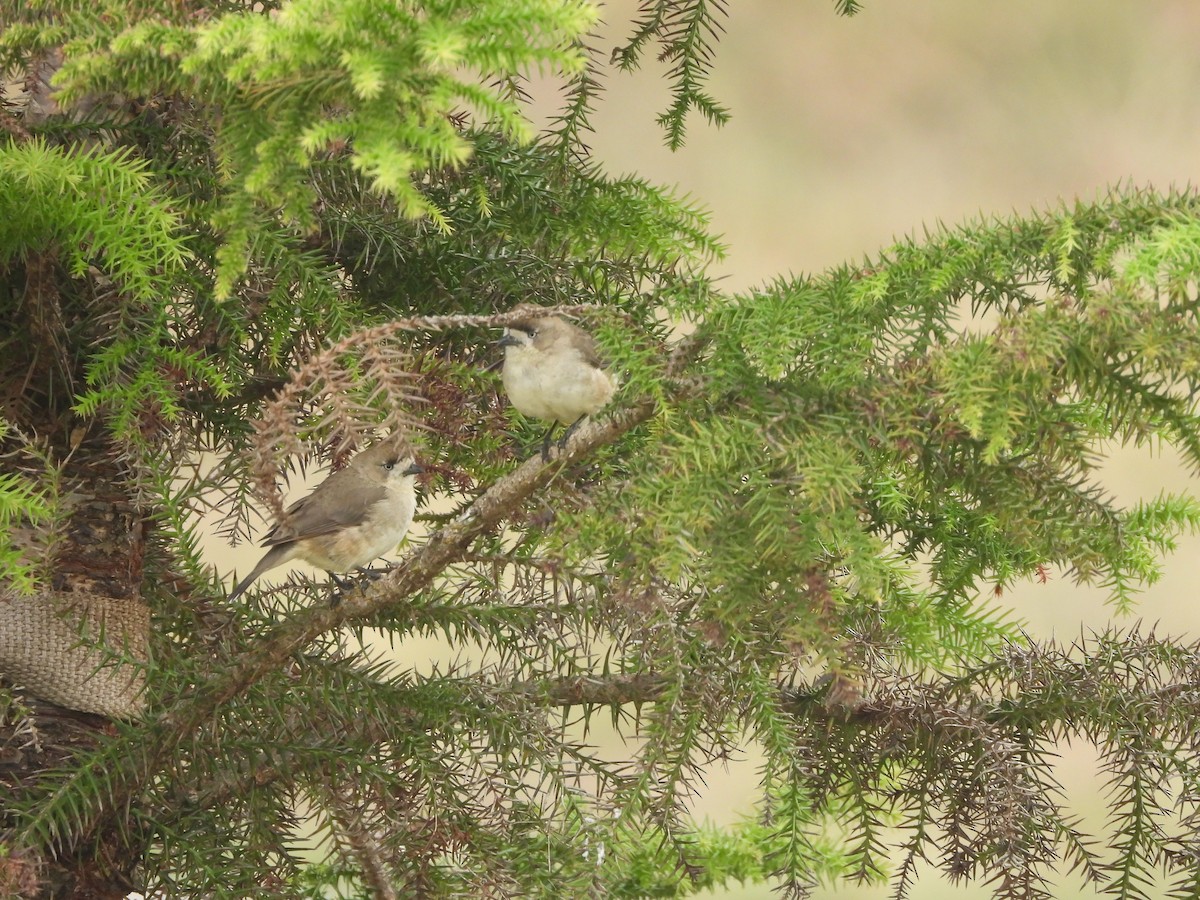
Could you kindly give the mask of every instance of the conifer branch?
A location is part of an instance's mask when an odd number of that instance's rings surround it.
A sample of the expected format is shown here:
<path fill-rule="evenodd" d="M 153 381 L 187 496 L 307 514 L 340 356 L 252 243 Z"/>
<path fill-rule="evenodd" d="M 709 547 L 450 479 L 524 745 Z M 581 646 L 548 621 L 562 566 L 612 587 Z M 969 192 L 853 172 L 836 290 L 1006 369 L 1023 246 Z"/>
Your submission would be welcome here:
<path fill-rule="evenodd" d="M 143 745 L 141 755 L 131 764 L 137 766 L 112 787 L 111 802 L 78 821 L 75 837 L 91 833 L 101 816 L 117 812 L 148 778 L 170 759 L 176 748 L 191 738 L 222 706 L 283 665 L 316 639 L 348 623 L 366 622 L 385 610 L 402 620 L 404 603 L 430 584 L 449 565 L 459 560 L 474 540 L 497 526 L 535 492 L 546 485 L 562 468 L 580 461 L 599 447 L 608 444 L 650 419 L 659 407 L 650 397 L 599 420 L 585 423 L 547 463 L 537 454 L 495 483 L 446 526 L 436 532 L 408 558 L 363 593 L 349 597 L 334 607 L 313 607 L 284 622 L 233 657 L 219 673 L 170 705 L 157 720 L 147 725 L 155 737 Z M 705 345 L 705 338 L 697 333 L 681 339 L 672 349 L 664 371 L 669 379 L 676 378 Z M 71 844 L 71 835 L 61 839 Z"/>
<path fill-rule="evenodd" d="M 371 833 L 352 797 L 342 795 L 337 784 L 326 785 L 323 799 L 327 804 L 342 836 L 355 860 L 358 864 L 375 900 L 397 900 L 398 896 L 393 886 L 377 840 Z"/>
<path fill-rule="evenodd" d="M 846 796 L 866 805 L 856 813 L 869 819 L 895 809 L 909 814 L 897 843 L 909 857 L 929 852 L 933 840 L 942 840 L 942 869 L 962 877 L 997 866 L 1016 888 L 1025 889 L 1054 858 L 1054 847 L 1078 862 L 1090 883 L 1101 883 L 1111 869 L 1089 850 L 1089 839 L 1064 812 L 1052 774 L 1042 758 L 1063 738 L 1080 736 L 1106 753 L 1105 769 L 1116 783 L 1136 772 L 1137 783 L 1128 789 L 1148 794 L 1165 776 L 1197 777 L 1196 762 L 1188 756 L 1193 723 L 1200 709 L 1194 686 L 1200 676 L 1200 643 L 1184 646 L 1133 630 L 1124 634 L 1111 632 L 1065 646 L 1053 642 L 1012 646 L 1008 653 L 966 671 L 917 681 L 879 673 L 865 702 L 851 706 L 835 703 L 822 685 L 779 684 L 773 704 L 788 718 L 795 743 L 790 756 L 804 787 L 805 803 L 837 803 Z M 592 708 L 651 705 L 669 701 L 670 680 L 651 672 L 478 684 L 483 703 L 511 703 L 514 696 L 534 705 Z M 273 765 L 249 767 L 237 779 L 197 800 L 200 806 L 219 805 L 229 797 L 282 777 L 290 749 L 271 757 Z M 388 738 L 369 717 L 351 716 L 338 742 L 348 746 L 372 745 Z M 1164 820 L 1194 806 L 1194 799 L 1181 798 L 1178 808 L 1145 809 L 1143 827 L 1175 827 Z M 403 709 L 387 728 L 427 728 L 428 720 L 417 714 L 408 726 Z M 1127 731 L 1129 711 L 1135 709 L 1140 731 L 1137 742 L 1130 743 Z M 280 735 L 285 747 L 304 736 L 304 724 L 295 720 L 296 734 Z M 861 864 L 887 849 L 873 837 Z M 366 830 L 356 837 L 384 865 Z M 338 820 L 355 821 L 351 810 L 342 809 Z M 926 826 L 933 821 L 942 831 L 938 838 Z"/>
<path fill-rule="evenodd" d="M 708 268 L 723 252 L 695 201 L 635 176 L 611 176 L 585 146 L 600 92 L 588 0 L 383 4 L 370 0 L 73 4 L 0 0 L 0 55 L 34 99 L 0 98 L 0 323 L 0 398 L 11 425 L 46 442 L 46 463 L 0 474 L 0 527 L 41 532 L 34 554 L 0 534 L 0 574 L 34 583 L 63 559 L 88 558 L 118 493 L 131 539 L 99 562 L 155 611 L 148 717 L 74 732 L 0 688 L 0 895 L 32 873 L 113 895 L 323 896 L 347 886 L 359 896 L 669 896 L 731 878 L 770 879 L 795 898 L 817 883 L 876 877 L 898 849 L 897 897 L 910 893 L 922 860 L 954 879 L 985 881 L 1000 900 L 1040 900 L 1056 865 L 1109 893 L 1140 897 L 1155 878 L 1179 896 L 1199 896 L 1200 646 L 1131 632 L 1064 644 L 1028 642 L 995 597 L 1019 580 L 1063 576 L 1104 585 L 1119 604 L 1156 579 L 1181 533 L 1200 531 L 1200 503 L 1185 494 L 1128 504 L 1105 490 L 1099 457 L 1116 443 L 1166 442 L 1200 471 L 1199 199 L 1194 191 L 1117 190 L 1094 201 L 926 231 L 868 258 L 728 297 Z M 221 606 L 224 587 L 201 540 L 202 516 L 245 531 L 255 488 L 278 513 L 281 452 L 350 450 L 384 429 L 421 429 L 421 455 L 457 511 L 423 517 L 425 538 L 398 567 L 331 608 L 306 605 L 318 584 L 304 579 Z M 516 458 L 541 428 L 502 403 L 500 379 L 480 371 L 480 330 L 525 314 L 514 303 L 601 310 L 588 324 L 622 386 L 616 400 L 552 460 Z M 727 0 L 642 0 L 614 61 L 628 69 L 657 54 L 672 96 L 660 120 L 673 147 L 694 110 L 719 125 L 728 115 L 710 89 Z M 689 820 L 688 802 L 707 769 L 751 740 L 763 751 L 754 822 L 717 832 Z M 1112 814 L 1096 840 L 1067 812 L 1051 759 L 1063 738 L 1097 747 Z M 533 66 L 568 79 L 559 118 L 535 141 L 520 80 Z M 311 867 L 290 838 L 309 814 L 347 858 Z M 429 637 L 463 655 L 407 661 L 374 645 Z M 635 740 L 617 759 L 585 734 L 597 712 Z M 105 474 L 64 482 L 53 461 L 85 457 Z M 665 335 L 677 320 L 700 323 L 700 335 L 671 346 Z M 1 634 L 22 654 L 30 644 L 19 618 Z M 837 0 L 825 12 L 851 16 L 866 3 Z"/>

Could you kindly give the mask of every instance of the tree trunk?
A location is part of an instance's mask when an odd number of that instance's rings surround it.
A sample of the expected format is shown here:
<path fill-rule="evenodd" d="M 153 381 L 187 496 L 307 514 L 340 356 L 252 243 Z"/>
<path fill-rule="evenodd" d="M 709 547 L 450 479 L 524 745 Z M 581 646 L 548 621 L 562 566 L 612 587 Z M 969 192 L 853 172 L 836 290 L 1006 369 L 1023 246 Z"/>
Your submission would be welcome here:
<path fill-rule="evenodd" d="M 135 507 L 113 446 L 86 440 L 76 447 L 65 467 L 60 507 L 64 516 L 59 534 L 50 547 L 31 534 L 30 558 L 38 560 L 48 552 L 46 571 L 52 572 L 48 588 L 29 598 L 0 590 L 0 674 L 19 700 L 6 713 L 0 704 L 0 792 L 5 798 L 0 810 L 0 896 L 89 899 L 124 897 L 131 889 L 141 851 L 113 828 L 106 832 L 78 836 L 69 846 L 47 847 L 20 843 L 21 808 L 53 786 L 58 773 L 70 770 L 75 756 L 93 749 L 112 728 L 109 716 L 135 715 L 140 703 L 142 671 L 128 665 L 114 665 L 89 644 L 102 636 L 108 649 L 145 660 L 148 614 L 139 597 L 145 544 L 143 517 Z M 55 448 L 60 459 L 68 455 L 61 445 Z"/>

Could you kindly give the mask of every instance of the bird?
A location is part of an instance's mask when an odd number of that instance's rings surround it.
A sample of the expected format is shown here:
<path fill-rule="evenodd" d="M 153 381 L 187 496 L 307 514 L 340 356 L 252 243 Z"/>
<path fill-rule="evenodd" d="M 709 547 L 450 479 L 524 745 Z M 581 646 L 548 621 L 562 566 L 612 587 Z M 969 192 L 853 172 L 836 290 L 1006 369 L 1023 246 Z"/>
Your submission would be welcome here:
<path fill-rule="evenodd" d="M 342 584 L 334 573 L 359 569 L 398 546 L 411 525 L 416 505 L 415 476 L 424 470 L 405 441 L 385 438 L 353 457 L 345 468 L 328 476 L 312 493 L 289 507 L 284 518 L 265 535 L 262 545 L 270 548 L 250 573 L 235 586 L 228 599 L 235 600 L 263 573 L 298 557 L 328 572 L 335 583 Z"/>
<path fill-rule="evenodd" d="M 502 382 L 511 404 L 524 416 L 550 422 L 543 444 L 543 458 L 548 456 L 549 436 L 557 424 L 566 425 L 567 429 L 559 443 L 562 447 L 584 418 L 597 412 L 609 402 L 618 385 L 598 353 L 594 339 L 588 333 L 556 315 L 517 320 L 508 326 L 498 344 L 504 348 Z"/>

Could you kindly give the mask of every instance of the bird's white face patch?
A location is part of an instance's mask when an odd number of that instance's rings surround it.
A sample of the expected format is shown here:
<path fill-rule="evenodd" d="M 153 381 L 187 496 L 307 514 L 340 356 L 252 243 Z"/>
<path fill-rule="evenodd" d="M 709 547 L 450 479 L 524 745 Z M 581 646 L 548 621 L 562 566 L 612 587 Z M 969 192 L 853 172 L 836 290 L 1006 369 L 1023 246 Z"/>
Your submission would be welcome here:
<path fill-rule="evenodd" d="M 531 347 L 536 334 L 534 329 L 515 328 L 511 327 L 505 329 L 505 337 L 516 342 L 522 350 Z M 510 344 L 506 350 L 515 348 Z"/>
<path fill-rule="evenodd" d="M 415 477 L 414 467 L 416 460 L 412 455 L 402 457 L 392 457 L 382 460 L 379 464 L 385 480 L 392 482 L 398 482 L 405 478 Z"/>

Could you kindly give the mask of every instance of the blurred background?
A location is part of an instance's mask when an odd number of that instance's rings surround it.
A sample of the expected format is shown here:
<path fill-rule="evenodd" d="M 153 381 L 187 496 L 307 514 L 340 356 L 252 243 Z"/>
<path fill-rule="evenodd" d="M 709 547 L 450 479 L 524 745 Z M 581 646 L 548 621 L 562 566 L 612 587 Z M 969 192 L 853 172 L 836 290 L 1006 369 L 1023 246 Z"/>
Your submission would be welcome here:
<path fill-rule="evenodd" d="M 1166 189 L 1193 181 L 1200 154 L 1200 5 L 1191 0 L 1009 0 L 1003 4 L 946 0 L 866 1 L 859 16 L 837 17 L 832 0 L 760 0 L 732 4 L 712 75 L 712 93 L 734 113 L 731 124 L 718 130 L 693 115 L 684 149 L 668 152 L 654 117 L 670 102 L 663 69 L 651 59 L 637 75 L 609 74 L 596 116 L 592 151 L 615 174 L 629 172 L 678 188 L 711 211 L 713 231 L 724 235 L 730 253 L 718 269 L 730 291 L 872 255 L 902 235 L 978 217 L 1023 212 L 1096 196 L 1117 183 Z M 1196 637 L 1200 630 L 1195 584 L 1200 573 L 1200 538 L 1185 539 L 1132 616 L 1118 617 L 1099 590 L 1079 588 L 1055 572 L 1048 584 L 1029 584 L 1000 598 L 1036 637 L 1073 638 L 1116 621 L 1155 623 L 1158 632 Z M 1200 487 L 1169 454 L 1112 447 L 1104 478 L 1121 502 Z M 757 785 L 756 757 L 750 747 L 742 759 L 712 773 L 693 807 L 697 818 L 728 824 L 751 812 Z M 1090 747 L 1063 747 L 1059 774 L 1075 811 L 1098 828 L 1104 823 L 1105 798 Z M 601 60 L 626 41 L 636 2 L 608 2 L 594 45 Z M 927 869 L 911 896 L 923 900 L 990 897 L 983 885 L 952 886 Z M 219 566 L 245 572 L 257 557 L 256 547 L 213 547 Z M 885 886 L 820 889 L 819 900 L 874 900 L 891 894 Z M 426 671 L 438 649 L 407 645 L 400 650 L 404 663 Z M 556 108 L 552 85 L 534 83 L 535 111 L 547 116 Z M 771 897 L 770 887 L 760 885 L 704 896 L 744 900 Z M 1063 898 L 1099 896 L 1065 875 L 1054 895 Z"/>
<path fill-rule="evenodd" d="M 718 268 L 729 290 L 747 289 L 781 275 L 816 271 L 875 253 L 901 236 L 978 217 L 1039 210 L 1079 198 L 1087 200 L 1118 184 L 1166 188 L 1195 182 L 1200 159 L 1200 5 L 1191 0 L 1009 0 L 1003 4 L 951 0 L 866 1 L 853 19 L 836 16 L 832 0 L 759 0 L 731 4 L 712 73 L 711 90 L 734 117 L 720 130 L 693 114 L 684 149 L 670 153 L 654 117 L 670 102 L 663 68 L 652 61 L 634 75 L 610 73 L 594 122 L 593 151 L 610 169 L 677 186 L 711 211 L 713 230 L 725 236 L 729 256 Z M 1047 585 L 1030 584 L 1003 597 L 1033 636 L 1069 640 L 1110 623 L 1155 623 L 1159 632 L 1200 637 L 1200 538 L 1185 539 L 1132 615 L 1118 618 L 1101 591 L 1077 587 L 1057 573 Z M 1123 503 L 1169 491 L 1200 490 L 1172 454 L 1114 448 L 1104 478 Z M 729 823 L 750 811 L 757 785 L 756 759 L 752 752 L 726 772 L 713 772 L 694 809 L 698 816 Z M 1102 827 L 1106 800 L 1090 747 L 1064 747 L 1059 773 L 1076 812 Z M 602 60 L 626 40 L 637 5 L 633 0 L 605 3 L 605 25 L 592 45 Z M 925 900 L 991 896 L 983 885 L 951 886 L 928 869 L 911 896 Z M 820 899 L 865 900 L 890 896 L 887 887 L 818 890 Z M 1099 896 L 1067 875 L 1054 893 L 1062 898 Z M 772 896 L 765 885 L 711 895 L 747 899 Z"/>

